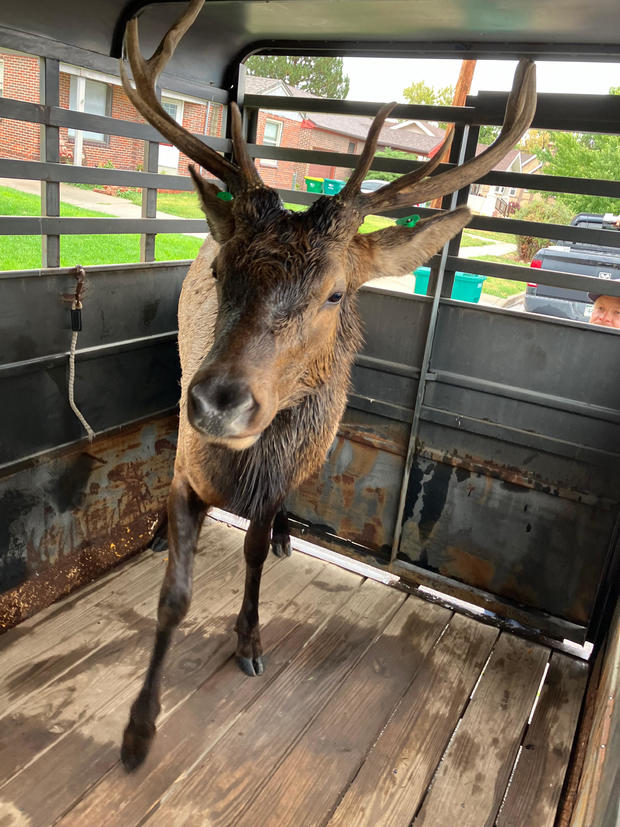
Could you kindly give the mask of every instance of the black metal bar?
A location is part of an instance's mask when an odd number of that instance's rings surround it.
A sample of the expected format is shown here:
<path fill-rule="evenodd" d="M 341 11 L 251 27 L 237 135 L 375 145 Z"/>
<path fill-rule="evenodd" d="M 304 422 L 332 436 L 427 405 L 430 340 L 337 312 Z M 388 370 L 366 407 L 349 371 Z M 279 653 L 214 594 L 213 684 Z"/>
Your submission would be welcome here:
<path fill-rule="evenodd" d="M 58 234 L 117 234 L 140 233 L 206 233 L 205 221 L 201 219 L 149 219 L 101 218 L 58 218 L 18 217 L 0 217 L 0 235 L 37 235 L 41 233 Z"/>
<path fill-rule="evenodd" d="M 39 60 L 40 84 L 40 98 L 46 106 L 57 106 L 59 102 L 59 62 L 52 58 L 43 58 Z M 59 130 L 57 126 L 42 124 L 41 129 L 40 151 L 41 161 L 45 163 L 60 163 Z M 58 182 L 45 181 L 41 178 L 41 214 L 50 217 L 56 217 L 60 215 L 60 186 Z M 60 236 L 56 234 L 41 234 L 42 267 L 60 267 Z"/>
<path fill-rule="evenodd" d="M 89 265 L 86 269 L 89 280 L 93 276 L 112 274 L 121 276 L 129 272 L 136 273 L 138 278 L 141 273 L 145 274 L 160 269 L 180 269 L 185 270 L 193 259 L 186 260 L 151 262 L 147 264 L 138 262 L 118 264 Z M 61 276 L 73 276 L 75 272 L 75 267 L 64 267 L 51 269 L 39 269 L 4 271 L 0 273 L 0 280 L 20 280 L 26 278 L 55 278 Z"/>
<path fill-rule="evenodd" d="M 447 263 L 449 243 L 445 243 L 438 264 L 430 317 L 426 333 L 423 358 L 420 368 L 420 375 L 411 424 L 407 452 L 401 485 L 400 495 L 395 524 L 391 555 L 391 563 L 395 560 L 399 549 L 409 478 L 415 457 L 421 415 L 426 389 L 426 384 L 435 338 L 443 281 Z M 452 161 L 462 165 L 465 159 L 465 154 L 467 150 L 468 127 L 455 130 L 455 135 L 451 149 L 450 156 Z M 452 209 L 456 207 L 458 196 L 458 191 L 449 196 L 449 202 L 445 205 Z"/>
<path fill-rule="evenodd" d="M 528 389 L 511 386 L 488 380 L 471 377 L 442 370 L 433 369 L 427 379 L 465 389 L 473 390 L 491 394 L 505 398 L 521 401 L 550 408 L 554 410 L 563 411 L 617 424 L 620 424 L 620 411 L 613 409 Z"/>
<path fill-rule="evenodd" d="M 609 464 L 610 460 L 617 462 L 620 458 L 619 452 L 588 446 L 582 444 L 535 433 L 504 424 L 481 419 L 424 405 L 422 418 L 427 421 L 464 431 L 493 438 L 501 442 L 511 443 L 565 457 L 581 462 L 585 461 L 595 464 Z"/>
<path fill-rule="evenodd" d="M 142 140 L 152 140 L 164 141 L 168 140 L 149 124 L 123 120 L 108 116 L 92 114 L 64 108 L 57 105 L 46 105 L 0 97 L 0 117 L 38 123 L 46 123 L 54 126 L 80 129 Z M 196 133 L 195 137 L 206 141 L 219 151 L 226 148 L 225 140 Z"/>
<path fill-rule="evenodd" d="M 175 330 L 168 332 L 84 348 L 76 350 L 76 361 L 85 361 L 105 355 L 112 355 L 158 344 L 163 342 L 176 340 L 179 332 Z M 66 352 L 47 355 L 27 360 L 0 365 L 0 381 L 17 375 L 21 375 L 37 370 L 50 368 L 66 362 L 68 354 Z"/>
<path fill-rule="evenodd" d="M 292 110 L 310 113 L 315 112 L 329 114 L 374 117 L 381 107 L 382 103 L 320 98 L 298 97 L 280 97 L 264 95 L 256 95 L 246 94 L 244 101 L 245 105 L 251 108 L 260 109 L 268 108 L 274 110 Z M 439 120 L 449 122 L 457 121 L 466 123 L 471 122 L 475 114 L 475 108 L 471 106 L 459 107 L 398 104 L 391 113 L 391 117 L 407 119 L 432 120 Z"/>

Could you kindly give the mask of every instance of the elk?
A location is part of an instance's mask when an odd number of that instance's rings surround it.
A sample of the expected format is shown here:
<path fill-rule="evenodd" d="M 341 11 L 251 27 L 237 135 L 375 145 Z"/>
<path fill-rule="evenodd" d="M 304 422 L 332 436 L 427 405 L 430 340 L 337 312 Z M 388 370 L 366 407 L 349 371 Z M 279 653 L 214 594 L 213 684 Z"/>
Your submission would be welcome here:
<path fill-rule="evenodd" d="M 408 272 L 423 264 L 468 223 L 471 214 L 465 206 L 419 221 L 415 228 L 392 226 L 364 236 L 357 232 L 366 215 L 431 199 L 458 190 L 488 172 L 522 136 L 532 120 L 536 104 L 534 63 L 519 61 L 501 132 L 495 143 L 471 161 L 430 177 L 448 148 L 450 137 L 431 161 L 371 194 L 360 194 L 360 185 L 372 163 L 381 127 L 393 104 L 384 105 L 375 117 L 356 167 L 339 195 L 318 198 L 304 214 L 285 210 L 277 193 L 262 183 L 243 139 L 240 111 L 233 102 L 230 108 L 234 163 L 219 155 L 169 117 L 156 96 L 155 85 L 160 72 L 205 2 L 193 0 L 147 61 L 140 55 L 137 18 L 128 21 L 124 47 L 136 85 L 134 89 L 122 58 L 121 73 L 124 88 L 137 110 L 170 142 L 225 183 L 233 199 L 222 199 L 220 189 L 191 168 L 191 174 L 211 232 L 186 275 L 179 302 L 179 349 L 182 372 L 178 445 L 168 505 L 168 562 L 159 600 L 155 644 L 143 686 L 132 706 L 120 756 L 127 771 L 143 763 L 154 737 L 164 659 L 174 630 L 188 611 L 191 597 L 193 555 L 201 525 L 209 507 L 224 507 L 250 520 L 244 543 L 246 567 L 245 592 L 236 624 L 238 666 L 250 677 L 264 672 L 258 610 L 261 571 L 271 543 L 277 556 L 291 553 L 287 518 L 283 505 L 288 492 L 320 467 L 334 438 L 345 406 L 352 362 L 362 340 L 355 293 L 369 279 Z"/>

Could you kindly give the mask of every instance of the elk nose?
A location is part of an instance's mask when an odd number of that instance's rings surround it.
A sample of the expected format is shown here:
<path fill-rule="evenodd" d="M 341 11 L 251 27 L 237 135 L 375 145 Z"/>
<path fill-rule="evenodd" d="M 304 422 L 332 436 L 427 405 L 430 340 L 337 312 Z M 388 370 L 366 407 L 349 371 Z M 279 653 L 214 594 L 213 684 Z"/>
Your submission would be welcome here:
<path fill-rule="evenodd" d="M 191 424 L 200 431 L 213 436 L 235 436 L 246 430 L 257 405 L 249 386 L 244 380 L 223 376 L 212 376 L 199 379 L 191 384 L 188 391 L 188 415 Z"/>

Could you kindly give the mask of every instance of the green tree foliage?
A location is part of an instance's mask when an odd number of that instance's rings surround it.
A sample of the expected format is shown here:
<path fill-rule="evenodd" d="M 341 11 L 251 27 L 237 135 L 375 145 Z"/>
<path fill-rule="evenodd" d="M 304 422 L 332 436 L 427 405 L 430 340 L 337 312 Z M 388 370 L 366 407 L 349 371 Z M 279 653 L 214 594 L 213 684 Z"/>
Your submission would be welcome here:
<path fill-rule="evenodd" d="M 569 225 L 573 215 L 573 211 L 556 197 L 547 195 L 543 196 L 537 196 L 528 204 L 515 213 L 513 218 L 544 223 L 550 223 L 564 225 Z M 516 236 L 518 258 L 523 261 L 530 261 L 540 248 L 547 246 L 551 243 L 550 239 L 527 236 Z"/>
<path fill-rule="evenodd" d="M 343 99 L 347 96 L 349 89 L 349 77 L 344 74 L 343 58 L 296 56 L 251 56 L 245 64 L 249 74 L 264 77 L 280 79 L 290 85 L 313 93 L 321 97 Z"/>
<path fill-rule="evenodd" d="M 479 137 L 478 139 L 480 144 L 488 145 L 492 144 L 496 139 L 500 132 L 501 127 L 497 126 L 483 125 L 480 129 Z"/>
<path fill-rule="evenodd" d="M 620 164 L 620 136 L 583 133 L 558 133 L 553 135 L 553 143 L 548 148 L 535 152 L 543 164 L 543 173 L 551 175 L 596 179 L 616 180 Z M 584 212 L 603 213 L 607 212 L 620 213 L 620 201 L 616 199 L 566 193 L 555 197 L 567 206 L 573 214 Z"/>
<path fill-rule="evenodd" d="M 410 104 L 419 104 L 451 106 L 454 94 L 454 87 L 450 86 L 439 88 L 435 88 L 427 84 L 423 81 L 419 81 L 413 83 L 403 90 L 403 96 Z"/>
<path fill-rule="evenodd" d="M 543 173 L 553 175 L 594 179 L 617 180 L 618 169 L 620 169 L 620 136 L 588 133 L 566 133 L 556 132 L 539 148 L 531 147 L 543 164 Z M 567 206 L 572 215 L 582 212 L 603 213 L 610 212 L 616 214 L 620 213 L 620 201 L 616 199 L 574 194 L 557 194 L 556 200 Z M 620 95 L 620 86 L 609 88 L 610 95 Z M 546 136 L 550 133 L 540 133 Z"/>
<path fill-rule="evenodd" d="M 553 137 L 551 132 L 545 130 L 541 130 L 533 128 L 528 130 L 523 137 L 519 145 L 522 150 L 535 154 L 543 150 L 547 150 L 553 142 Z"/>

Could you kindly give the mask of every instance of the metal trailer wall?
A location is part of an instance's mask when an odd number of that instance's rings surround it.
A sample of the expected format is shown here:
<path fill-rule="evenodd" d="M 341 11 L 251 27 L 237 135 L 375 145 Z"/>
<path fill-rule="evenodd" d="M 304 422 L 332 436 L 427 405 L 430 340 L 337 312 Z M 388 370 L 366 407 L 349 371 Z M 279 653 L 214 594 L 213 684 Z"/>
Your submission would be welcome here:
<path fill-rule="evenodd" d="M 615 378 L 619 336 L 579 324 L 460 304 L 449 299 L 454 270 L 465 268 L 455 241 L 433 260 L 432 299 L 367 288 L 359 295 L 367 342 L 354 370 L 354 388 L 340 432 L 321 473 L 291 496 L 289 505 L 304 532 L 353 555 L 369 556 L 414 583 L 423 583 L 466 598 L 534 630 L 581 641 L 597 618 L 607 573 L 617 554 L 620 399 Z M 0 557 L 0 620 L 9 625 L 147 542 L 163 508 L 174 448 L 174 409 L 178 391 L 174 317 L 177 296 L 187 263 L 88 268 L 83 332 L 80 336 L 76 393 L 80 405 L 101 437 L 88 446 L 66 400 L 70 313 L 63 297 L 74 292 L 74 274 L 66 269 L 6 274 L 0 279 L 0 377 L 3 387 L 0 499 L 4 529 Z M 187 179 L 147 173 L 70 167 L 58 164 L 58 125 L 133 136 L 147 141 L 146 170 L 157 170 L 157 133 L 149 127 L 60 109 L 57 95 L 58 59 L 113 72 L 112 62 L 98 53 L 0 29 L 0 42 L 43 54 L 44 102 L 40 105 L 0 99 L 0 116 L 42 123 L 45 150 L 42 162 L 0 161 L 0 175 L 45 180 L 45 218 L 0 218 L 0 234 L 45 233 L 47 264 L 58 263 L 58 237 L 69 232 L 142 232 L 144 260 L 154 257 L 154 233 L 203 229 L 202 221 L 154 219 L 157 187 L 191 188 Z M 132 220 L 58 218 L 58 181 L 144 186 L 146 218 Z M 620 132 L 617 100 L 542 95 L 535 126 Z M 458 121 L 450 164 L 472 153 L 480 123 L 500 123 L 505 95 L 480 95 L 462 109 L 399 106 L 396 116 Z M 311 108 L 348 114 L 373 113 L 378 105 L 352 102 L 243 97 L 242 81 L 231 91 L 245 107 L 250 133 L 256 109 Z M 536 189 L 620 196 L 620 182 L 536 177 Z M 314 163 L 353 164 L 347 155 L 253 146 L 255 157 L 295 158 Z M 620 240 L 610 232 L 552 226 L 543 235 L 619 246 Z M 169 75 L 166 87 L 225 102 L 230 91 Z M 541 235 L 539 224 L 476 216 L 472 227 Z M 538 281 L 589 290 L 597 282 L 586 277 L 537 271 Z M 529 176 L 492 172 L 480 182 L 504 186 L 528 186 Z M 479 262 L 477 272 L 520 280 L 524 273 L 517 267 Z M 380 158 L 372 167 L 404 172 L 419 164 Z M 285 200 L 309 203 L 311 195 L 286 192 Z M 228 140 L 207 139 L 216 149 L 229 150 Z M 443 205 L 465 201 L 463 191 Z"/>

